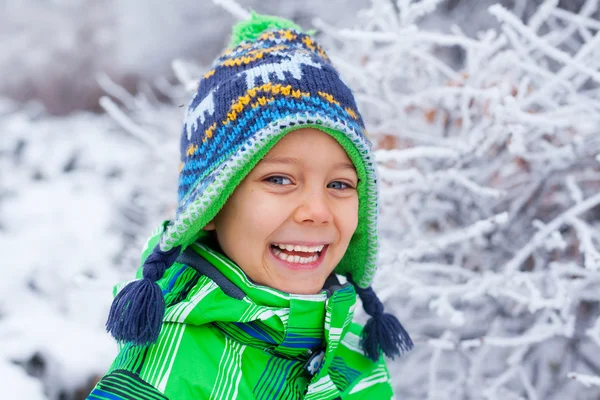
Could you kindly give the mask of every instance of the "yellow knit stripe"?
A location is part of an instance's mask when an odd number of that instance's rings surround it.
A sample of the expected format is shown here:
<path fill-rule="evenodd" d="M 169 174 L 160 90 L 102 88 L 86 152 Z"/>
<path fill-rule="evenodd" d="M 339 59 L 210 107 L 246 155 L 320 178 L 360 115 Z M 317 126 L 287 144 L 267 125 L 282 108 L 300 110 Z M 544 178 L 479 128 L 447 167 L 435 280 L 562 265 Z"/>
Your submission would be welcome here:
<path fill-rule="evenodd" d="M 358 118 L 357 114 L 351 108 L 347 107 L 345 107 L 345 111 L 354 119 L 357 120 Z"/>
<path fill-rule="evenodd" d="M 340 106 L 340 103 L 330 94 L 325 92 L 319 91 L 318 94 L 325 99 L 331 103 Z M 355 111 L 348 107 L 344 107 L 344 109 L 353 119 L 357 120 L 359 118 L 358 117 Z"/>
<path fill-rule="evenodd" d="M 216 128 L 216 122 L 212 124 L 211 125 L 205 132 L 205 134 L 202 140 L 204 144 L 208 139 L 212 138 L 213 133 Z"/>
<path fill-rule="evenodd" d="M 315 46 L 315 42 L 308 36 L 306 36 L 302 38 L 302 41 L 310 50 L 315 51 L 316 47 Z"/>
<path fill-rule="evenodd" d="M 186 151 L 186 155 L 189 157 L 193 155 L 198 148 L 198 145 L 193 143 L 189 145 Z"/>
<path fill-rule="evenodd" d="M 320 96 L 324 98 L 331 103 L 335 104 L 339 106 L 340 106 L 340 103 L 334 99 L 334 97 L 330 94 L 325 92 L 319 91 L 318 93 Z"/>
<path fill-rule="evenodd" d="M 276 33 L 282 38 L 286 39 L 288 41 L 292 41 L 296 39 L 297 35 L 292 32 L 293 31 L 283 29 L 282 30 L 274 31 L 269 31 L 265 32 L 259 36 L 258 40 L 272 40 L 276 39 Z"/>
<path fill-rule="evenodd" d="M 248 52 L 243 56 L 235 58 L 231 58 L 224 61 L 220 65 L 230 67 L 236 66 L 240 66 L 244 64 L 248 64 L 257 60 L 262 59 L 264 55 L 273 52 L 283 50 L 288 47 L 283 45 L 279 45 L 270 48 L 253 50 Z"/>
<path fill-rule="evenodd" d="M 245 95 L 238 97 L 237 101 L 234 101 L 227 115 L 227 119 L 222 122 L 223 126 L 231 122 L 235 121 L 237 117 L 250 102 L 254 98 L 260 93 L 277 95 L 281 94 L 285 96 L 290 96 L 294 98 L 306 97 L 310 97 L 310 93 L 299 90 L 293 90 L 291 85 L 274 84 L 271 82 L 266 83 L 248 90 Z"/>
<path fill-rule="evenodd" d="M 274 31 L 269 31 L 265 32 L 259 36 L 258 40 L 273 40 L 275 39 L 275 35 Z"/>
<path fill-rule="evenodd" d="M 251 108 L 256 108 L 260 106 L 264 106 L 273 102 L 276 99 L 273 97 L 267 97 L 261 96 L 256 99 L 257 101 L 253 103 L 250 104 Z"/>
<path fill-rule="evenodd" d="M 289 30 L 281 30 L 277 31 L 271 31 L 263 33 L 259 38 L 259 40 L 273 40 L 276 38 L 275 33 L 279 34 L 280 37 L 285 39 L 288 41 L 292 41 L 298 38 L 296 34 Z M 329 59 L 325 52 L 323 48 L 318 44 L 309 36 L 303 36 L 302 41 L 310 50 L 315 51 L 323 58 L 329 62 Z"/>
<path fill-rule="evenodd" d="M 238 46 L 230 49 L 228 49 L 221 55 L 225 56 L 238 51 L 251 48 L 255 46 L 257 44 L 254 42 L 248 42 L 240 44 Z"/>
<path fill-rule="evenodd" d="M 227 114 L 227 118 L 221 122 L 223 126 L 235 121 L 240 113 L 249 105 L 254 109 L 260 106 L 264 106 L 274 101 L 274 96 L 279 94 L 297 99 L 301 97 L 310 97 L 310 93 L 302 91 L 298 89 L 292 89 L 291 85 L 274 84 L 270 82 L 248 90 L 245 95 L 241 96 L 234 100 Z M 218 125 L 215 121 L 205 132 L 202 142 L 206 143 L 208 139 L 212 138 L 214 131 Z M 318 94 L 330 103 L 341 106 L 339 102 L 330 94 L 319 90 Z M 198 149 L 198 144 L 190 144 L 185 153 L 189 157 L 193 156 Z M 344 107 L 345 111 L 354 119 L 358 119 L 356 112 L 348 107 Z M 180 170 L 184 167 L 182 163 Z M 267 97 L 264 95 L 274 95 Z M 257 100 L 252 102 L 253 98 Z"/>
<path fill-rule="evenodd" d="M 317 45 L 317 51 L 320 56 L 324 59 L 328 61 L 329 61 L 329 59 L 324 50 L 321 46 Z"/>
<path fill-rule="evenodd" d="M 268 48 L 262 48 L 250 50 L 249 49 L 256 47 L 258 41 L 269 40 L 273 40 L 278 37 L 288 42 L 296 40 L 298 36 L 290 30 L 279 30 L 277 31 L 267 31 L 260 35 L 256 42 L 243 43 L 232 49 L 228 49 L 222 53 L 221 57 L 226 57 L 230 54 L 245 50 L 249 50 L 243 56 L 225 59 L 220 65 L 229 67 L 246 65 L 264 57 L 265 54 L 286 49 L 290 46 L 284 44 L 280 44 L 276 46 Z M 308 49 L 319 54 L 324 60 L 329 60 L 323 49 L 310 36 L 303 36 L 302 41 Z M 210 70 L 205 76 L 206 79 L 214 74 L 214 70 Z"/>
<path fill-rule="evenodd" d="M 279 31 L 278 31 L 281 36 L 282 37 L 289 41 L 292 41 L 296 39 L 297 37 L 298 36 L 291 31 L 289 30 L 281 30 Z"/>

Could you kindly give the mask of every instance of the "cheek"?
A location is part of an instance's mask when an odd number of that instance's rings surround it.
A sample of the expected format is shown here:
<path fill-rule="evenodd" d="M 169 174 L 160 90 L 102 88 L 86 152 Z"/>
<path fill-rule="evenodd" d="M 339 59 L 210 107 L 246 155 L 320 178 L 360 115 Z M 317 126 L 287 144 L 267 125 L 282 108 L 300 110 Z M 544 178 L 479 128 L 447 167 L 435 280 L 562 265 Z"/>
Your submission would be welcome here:
<path fill-rule="evenodd" d="M 250 190 L 242 203 L 238 204 L 238 221 L 245 226 L 244 233 L 251 236 L 249 239 L 255 243 L 268 241 L 272 234 L 285 222 L 289 215 L 289 202 L 283 201 L 283 199 L 260 191 Z"/>
<path fill-rule="evenodd" d="M 350 201 L 342 207 L 339 208 L 340 212 L 338 215 L 338 225 L 340 228 L 341 233 L 345 242 L 349 242 L 357 227 L 358 223 L 358 199 L 355 199 L 355 201 Z"/>

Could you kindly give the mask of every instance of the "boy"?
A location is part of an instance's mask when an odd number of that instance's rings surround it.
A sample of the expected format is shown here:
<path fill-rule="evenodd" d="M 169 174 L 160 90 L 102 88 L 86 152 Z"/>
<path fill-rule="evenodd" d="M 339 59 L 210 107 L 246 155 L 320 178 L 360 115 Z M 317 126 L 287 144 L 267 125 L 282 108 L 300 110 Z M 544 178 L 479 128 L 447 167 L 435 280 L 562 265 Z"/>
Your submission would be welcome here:
<path fill-rule="evenodd" d="M 377 257 L 377 181 L 369 143 L 351 91 L 340 78 L 320 45 L 288 20 L 253 14 L 252 19 L 234 26 L 232 45 L 215 63 L 202 80 L 185 116 L 181 145 L 182 161 L 179 182 L 179 206 L 174 220 L 164 222 L 149 241 L 138 278 L 117 292 L 106 327 L 121 344 L 121 351 L 108 372 L 88 397 L 92 399 L 383 399 L 393 397 L 383 354 L 393 357 L 411 349 L 413 343 L 398 321 L 384 310 L 370 286 Z M 371 318 L 364 328 L 351 322 L 357 293 Z M 341 284 L 335 274 L 347 276 L 349 282 Z"/>

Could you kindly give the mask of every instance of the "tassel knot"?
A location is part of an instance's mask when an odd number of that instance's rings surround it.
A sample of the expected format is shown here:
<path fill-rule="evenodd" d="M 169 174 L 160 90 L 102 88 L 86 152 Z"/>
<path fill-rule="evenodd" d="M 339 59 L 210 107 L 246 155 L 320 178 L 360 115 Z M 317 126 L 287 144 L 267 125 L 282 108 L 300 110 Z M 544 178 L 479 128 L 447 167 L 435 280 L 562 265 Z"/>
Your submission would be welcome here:
<path fill-rule="evenodd" d="M 393 358 L 401 355 L 411 350 L 414 346 L 411 338 L 395 316 L 384 312 L 384 307 L 374 291 L 371 287 L 362 288 L 352 282 L 351 277 L 348 278 L 354 285 L 357 293 L 362 301 L 364 310 L 371 317 L 364 326 L 361 339 L 361 345 L 364 352 L 367 357 L 374 361 L 378 360 L 382 351 L 388 357 Z"/>
<path fill-rule="evenodd" d="M 371 286 L 365 289 L 355 286 L 357 293 L 361 299 L 365 312 L 369 315 L 374 317 L 382 315 L 384 312 L 384 306 L 379 300 Z"/>
<path fill-rule="evenodd" d="M 162 291 L 156 281 L 162 278 L 165 272 L 175 261 L 179 255 L 181 247 L 177 247 L 165 252 L 157 246 L 145 261 L 143 268 L 143 279 L 131 282 L 121 290 L 113 300 L 106 325 L 106 328 L 118 342 L 128 342 L 138 345 L 148 345 L 157 341 L 165 311 L 165 303 Z"/>
<path fill-rule="evenodd" d="M 143 273 L 143 277 L 148 279 L 153 282 L 160 280 L 164 275 L 165 271 L 173 264 L 179 255 L 179 248 L 175 248 L 167 252 L 163 252 L 159 249 L 155 249 L 144 262 Z"/>

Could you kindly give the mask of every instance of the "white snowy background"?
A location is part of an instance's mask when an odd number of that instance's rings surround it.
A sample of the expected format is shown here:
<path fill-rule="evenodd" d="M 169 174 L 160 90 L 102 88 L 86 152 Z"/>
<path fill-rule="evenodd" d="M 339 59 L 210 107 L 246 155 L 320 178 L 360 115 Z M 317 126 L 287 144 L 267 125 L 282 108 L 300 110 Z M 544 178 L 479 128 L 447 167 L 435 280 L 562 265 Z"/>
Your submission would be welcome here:
<path fill-rule="evenodd" d="M 105 0 L 0 0 L 0 247 L 3 278 L 0 282 L 0 379 L 4 399 L 82 399 L 112 361 L 117 348 L 104 329 L 113 283 L 132 277 L 144 240 L 157 223 L 174 215 L 180 127 L 183 111 L 195 82 L 226 42 L 231 25 L 250 10 L 289 17 L 307 28 L 317 28 L 318 38 L 356 94 L 374 145 L 381 175 L 382 253 L 375 289 L 416 340 L 413 353 L 389 363 L 398 399 L 600 399 L 600 23 L 598 0 L 565 1 L 405 0 L 279 2 L 275 1 Z"/>

